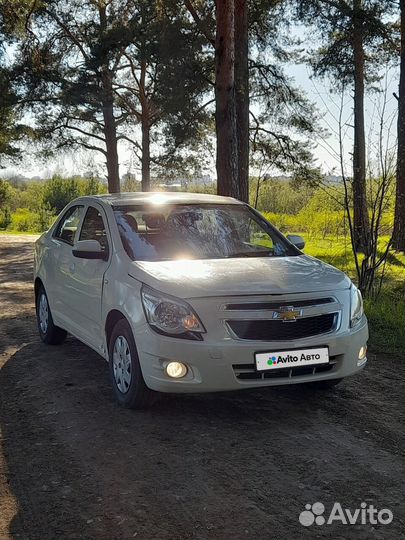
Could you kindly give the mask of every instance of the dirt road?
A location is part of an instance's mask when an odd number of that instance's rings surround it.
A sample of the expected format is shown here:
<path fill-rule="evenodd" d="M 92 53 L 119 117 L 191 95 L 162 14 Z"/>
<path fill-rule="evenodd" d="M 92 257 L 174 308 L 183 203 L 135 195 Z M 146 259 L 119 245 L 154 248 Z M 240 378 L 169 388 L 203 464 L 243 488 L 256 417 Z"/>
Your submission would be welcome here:
<path fill-rule="evenodd" d="M 399 400 L 404 388 L 405 360 L 384 355 L 371 359 L 368 367 L 361 375 L 324 394 L 300 387 L 279 388 L 228 394 L 164 398 L 149 412 L 137 412 L 121 409 L 115 404 L 108 380 L 107 365 L 93 352 L 71 337 L 62 347 L 46 347 L 38 340 L 35 323 L 31 279 L 33 238 L 0 236 L 0 390 L 1 394 L 0 485 L 0 538 L 46 539 L 65 538 L 146 539 L 215 539 L 250 540 L 318 538 L 399 539 L 404 533 L 403 429 L 404 409 Z M 298 518 L 306 503 L 323 502 L 326 518 L 335 501 L 354 511 L 363 502 L 392 510 L 394 518 L 390 525 L 300 525 Z"/>

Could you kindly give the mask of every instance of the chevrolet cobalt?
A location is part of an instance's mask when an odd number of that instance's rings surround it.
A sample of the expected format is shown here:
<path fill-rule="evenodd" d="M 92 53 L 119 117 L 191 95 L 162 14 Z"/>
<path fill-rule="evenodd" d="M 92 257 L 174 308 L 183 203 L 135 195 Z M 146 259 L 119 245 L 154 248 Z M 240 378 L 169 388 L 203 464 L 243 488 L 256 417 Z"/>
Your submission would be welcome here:
<path fill-rule="evenodd" d="M 300 236 L 284 236 L 259 213 L 248 205 L 228 197 L 183 193 L 128 193 L 124 194 L 81 197 L 69 203 L 51 228 L 36 241 L 34 270 L 36 307 L 39 335 L 46 344 L 61 344 L 68 332 L 96 351 L 108 361 L 115 395 L 121 405 L 132 408 L 143 408 L 153 401 L 156 392 L 209 392 L 300 383 L 326 388 L 361 370 L 365 366 L 368 329 L 360 292 L 343 272 L 302 252 L 304 241 Z"/>

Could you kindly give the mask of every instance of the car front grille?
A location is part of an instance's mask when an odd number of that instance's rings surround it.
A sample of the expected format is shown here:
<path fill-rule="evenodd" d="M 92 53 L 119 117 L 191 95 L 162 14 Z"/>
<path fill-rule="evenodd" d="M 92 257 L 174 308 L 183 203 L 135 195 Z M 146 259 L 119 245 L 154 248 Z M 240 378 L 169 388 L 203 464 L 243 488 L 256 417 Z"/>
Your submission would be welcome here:
<path fill-rule="evenodd" d="M 339 360 L 339 356 L 331 356 L 328 364 L 317 365 L 313 366 L 306 366 L 291 368 L 284 368 L 266 371 L 257 371 L 254 364 L 234 364 L 233 367 L 234 372 L 237 379 L 249 381 L 250 380 L 282 379 L 293 378 L 299 376 L 311 375 L 329 372 L 335 368 Z"/>
<path fill-rule="evenodd" d="M 284 322 L 280 320 L 276 320 L 268 319 L 264 320 L 260 319 L 256 320 L 227 320 L 227 324 L 234 335 L 239 339 L 258 341 L 282 341 L 293 340 L 327 333 L 333 330 L 336 326 L 338 315 L 337 313 L 328 313 L 320 315 L 300 318 L 293 322 Z"/>
<path fill-rule="evenodd" d="M 269 302 L 259 301 L 254 302 L 250 302 L 226 304 L 223 310 L 230 311 L 248 311 L 252 310 L 257 311 L 272 310 L 279 309 L 282 307 L 290 306 L 292 302 L 291 301 L 277 302 Z M 335 302 L 335 299 L 331 297 L 322 298 L 293 301 L 295 308 L 302 307 L 309 307 L 323 305 Z"/>

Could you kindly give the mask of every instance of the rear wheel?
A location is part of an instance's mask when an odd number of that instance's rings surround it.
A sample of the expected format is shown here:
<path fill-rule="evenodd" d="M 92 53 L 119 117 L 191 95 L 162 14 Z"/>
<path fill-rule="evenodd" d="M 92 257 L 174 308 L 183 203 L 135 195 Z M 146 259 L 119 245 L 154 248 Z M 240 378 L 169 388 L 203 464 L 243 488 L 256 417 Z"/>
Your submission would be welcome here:
<path fill-rule="evenodd" d="M 42 285 L 38 292 L 36 303 L 36 310 L 38 330 L 41 339 L 45 344 L 56 345 L 61 344 L 66 338 L 67 332 L 54 324 L 47 297 L 44 287 Z"/>
<path fill-rule="evenodd" d="M 312 388 L 322 390 L 327 390 L 333 388 L 341 382 L 344 379 L 340 378 L 339 379 L 325 380 L 321 381 L 317 381 L 309 383 L 307 384 Z"/>
<path fill-rule="evenodd" d="M 143 377 L 132 331 L 128 323 L 125 319 L 121 319 L 115 326 L 111 334 L 109 345 L 109 360 L 111 380 L 118 403 L 124 407 L 134 409 L 144 409 L 152 405 L 156 398 L 157 394 L 148 388 L 145 383 Z"/>

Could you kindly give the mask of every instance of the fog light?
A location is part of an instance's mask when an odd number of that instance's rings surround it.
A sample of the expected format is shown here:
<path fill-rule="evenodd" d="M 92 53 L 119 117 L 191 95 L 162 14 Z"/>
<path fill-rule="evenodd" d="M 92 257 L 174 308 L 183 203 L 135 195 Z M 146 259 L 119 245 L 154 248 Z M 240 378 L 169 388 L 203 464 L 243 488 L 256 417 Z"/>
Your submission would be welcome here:
<path fill-rule="evenodd" d="M 358 356 L 359 360 L 363 360 L 366 356 L 367 352 L 367 346 L 362 346 L 359 351 L 359 352 Z"/>
<path fill-rule="evenodd" d="M 362 346 L 359 351 L 358 355 L 358 359 L 357 364 L 359 367 L 363 365 L 367 360 L 366 356 L 367 352 L 367 346 Z"/>
<path fill-rule="evenodd" d="M 169 377 L 174 378 L 180 378 L 184 377 L 187 373 L 187 366 L 184 364 L 180 362 L 170 362 L 166 367 L 166 372 Z"/>

